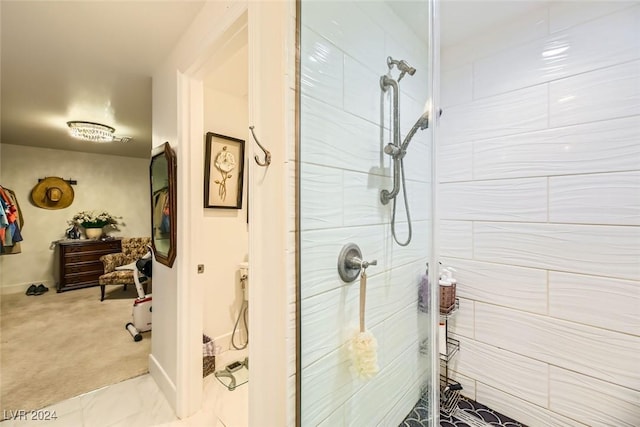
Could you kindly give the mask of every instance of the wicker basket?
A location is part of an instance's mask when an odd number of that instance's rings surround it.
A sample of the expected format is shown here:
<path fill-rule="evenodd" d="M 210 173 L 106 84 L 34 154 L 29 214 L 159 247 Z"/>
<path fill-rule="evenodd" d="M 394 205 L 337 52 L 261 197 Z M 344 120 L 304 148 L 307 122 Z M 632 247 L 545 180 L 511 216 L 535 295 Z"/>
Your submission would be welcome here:
<path fill-rule="evenodd" d="M 203 377 L 205 377 L 215 372 L 215 356 L 203 356 Z"/>
<path fill-rule="evenodd" d="M 203 346 L 203 378 L 211 374 L 215 371 L 215 366 L 214 345 L 213 340 L 208 336 L 203 334 L 203 340 L 202 338 Z"/>
<path fill-rule="evenodd" d="M 453 310 L 455 306 L 456 292 L 456 283 L 445 286 L 441 285 L 439 286 L 440 290 L 440 313 L 446 314 Z"/>

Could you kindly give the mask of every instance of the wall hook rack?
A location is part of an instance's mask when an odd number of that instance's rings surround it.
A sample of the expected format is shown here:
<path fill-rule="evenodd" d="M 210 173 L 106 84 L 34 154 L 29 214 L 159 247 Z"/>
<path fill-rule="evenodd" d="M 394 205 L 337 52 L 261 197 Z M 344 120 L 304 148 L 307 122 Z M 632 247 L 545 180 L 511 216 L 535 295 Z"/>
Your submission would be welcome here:
<path fill-rule="evenodd" d="M 77 180 L 69 179 L 64 179 L 64 181 L 65 181 L 71 185 L 77 185 Z M 40 182 L 46 179 L 47 178 L 38 178 L 38 182 Z"/>
<path fill-rule="evenodd" d="M 257 154 L 256 156 L 255 154 L 254 158 L 257 164 L 260 166 L 266 167 L 270 165 L 271 161 L 271 154 L 269 150 L 265 149 L 263 145 L 259 142 L 255 134 L 254 130 L 254 126 L 248 126 L 251 131 L 253 138 L 262 151 L 264 152 L 265 156 L 265 161 L 261 162 Z"/>

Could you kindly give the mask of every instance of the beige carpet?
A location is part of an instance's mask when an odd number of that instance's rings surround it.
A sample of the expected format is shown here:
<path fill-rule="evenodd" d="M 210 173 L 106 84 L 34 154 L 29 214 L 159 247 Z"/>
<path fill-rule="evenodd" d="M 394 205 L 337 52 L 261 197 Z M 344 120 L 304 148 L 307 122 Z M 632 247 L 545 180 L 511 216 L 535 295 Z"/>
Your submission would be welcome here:
<path fill-rule="evenodd" d="M 131 320 L 132 303 L 135 297 L 135 290 L 131 285 L 125 292 L 122 287 L 107 287 L 107 295 L 104 302 L 100 302 L 100 287 L 94 287 L 58 293 L 53 288 L 41 296 L 27 296 L 23 294 L 2 295 L 1 299 L 0 326 L 0 410 L 34 410 L 112 384 L 143 374 L 148 372 L 148 357 L 151 346 L 151 332 L 144 333 L 142 342 L 134 342 L 124 325 Z"/>

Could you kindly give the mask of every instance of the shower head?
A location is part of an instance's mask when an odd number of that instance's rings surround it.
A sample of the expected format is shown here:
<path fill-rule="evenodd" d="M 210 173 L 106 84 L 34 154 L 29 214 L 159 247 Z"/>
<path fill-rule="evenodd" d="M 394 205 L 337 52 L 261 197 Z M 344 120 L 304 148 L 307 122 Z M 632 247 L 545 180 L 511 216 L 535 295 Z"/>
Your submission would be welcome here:
<path fill-rule="evenodd" d="M 416 73 L 416 69 L 408 64 L 405 60 L 394 60 L 390 55 L 387 59 L 387 64 L 390 70 L 392 69 L 394 65 L 401 71 L 398 81 L 400 81 L 407 73 L 412 76 Z"/>
<path fill-rule="evenodd" d="M 416 126 L 418 126 L 420 130 L 424 130 L 428 128 L 429 126 L 429 112 L 427 111 L 426 110 L 416 122 Z"/>
<path fill-rule="evenodd" d="M 405 60 L 401 60 L 397 65 L 398 69 L 400 69 L 403 73 L 407 73 L 411 76 L 415 74 L 416 70 L 415 68 L 410 66 Z"/>
<path fill-rule="evenodd" d="M 403 142 L 400 147 L 400 153 L 406 154 L 407 149 L 410 142 L 413 137 L 418 130 L 426 130 L 429 126 L 430 111 L 425 111 L 417 120 L 414 125 L 405 138 Z"/>

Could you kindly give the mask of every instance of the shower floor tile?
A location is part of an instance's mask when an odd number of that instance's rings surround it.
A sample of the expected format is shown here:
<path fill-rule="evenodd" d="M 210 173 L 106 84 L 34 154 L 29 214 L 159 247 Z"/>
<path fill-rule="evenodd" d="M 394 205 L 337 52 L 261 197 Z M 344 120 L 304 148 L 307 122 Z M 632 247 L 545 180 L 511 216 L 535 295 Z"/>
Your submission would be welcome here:
<path fill-rule="evenodd" d="M 527 426 L 501 414 L 479 403 L 462 396 L 458 406 L 459 418 L 454 415 L 450 415 L 443 412 L 440 413 L 440 427 L 480 427 L 484 426 L 507 427 L 527 427 Z M 399 427 L 423 427 L 428 425 L 428 410 L 426 401 L 420 400 Z"/>

